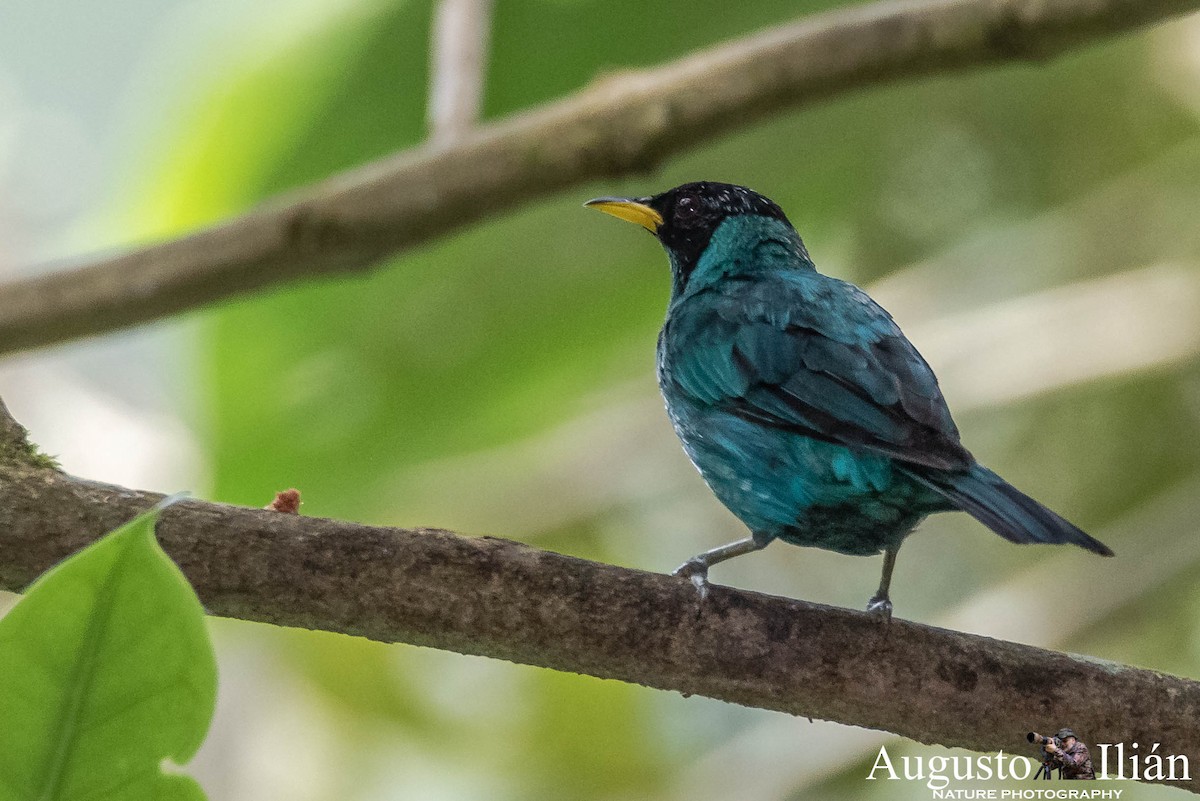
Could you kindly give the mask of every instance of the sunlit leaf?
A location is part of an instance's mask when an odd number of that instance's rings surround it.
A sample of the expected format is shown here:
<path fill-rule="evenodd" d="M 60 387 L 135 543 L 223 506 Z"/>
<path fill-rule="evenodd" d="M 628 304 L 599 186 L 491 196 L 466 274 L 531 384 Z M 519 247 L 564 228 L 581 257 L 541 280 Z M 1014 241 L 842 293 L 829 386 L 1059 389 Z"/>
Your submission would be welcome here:
<path fill-rule="evenodd" d="M 200 603 L 180 571 L 160 549 L 154 537 L 158 508 L 135 519 L 46 573 L 0 622 L 0 801 L 103 799 L 202 799 L 205 795 L 191 778 L 161 772 L 164 759 L 180 765 L 192 758 L 205 736 L 215 705 L 216 666 Z"/>

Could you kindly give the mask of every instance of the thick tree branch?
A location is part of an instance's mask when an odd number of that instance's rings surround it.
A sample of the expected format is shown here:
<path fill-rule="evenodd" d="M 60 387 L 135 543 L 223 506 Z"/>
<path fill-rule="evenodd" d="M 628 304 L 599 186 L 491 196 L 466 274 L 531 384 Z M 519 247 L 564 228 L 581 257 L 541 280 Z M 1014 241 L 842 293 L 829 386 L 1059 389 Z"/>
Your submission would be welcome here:
<path fill-rule="evenodd" d="M 653 70 L 617 74 L 574 96 L 477 131 L 453 147 L 416 149 L 346 173 L 214 227 L 115 257 L 103 257 L 82 268 L 0 286 L 0 353 L 19 351 L 138 324 L 279 283 L 368 267 L 385 257 L 580 182 L 645 170 L 673 155 L 775 113 L 865 87 L 1007 61 L 1045 58 L 1079 45 L 1200 8 L 1200 0 L 905 0 L 858 6 L 816 16 L 709 50 Z"/>
<path fill-rule="evenodd" d="M 889 627 L 862 613 L 716 587 L 702 608 L 689 581 L 572 558 L 493 538 L 469 538 L 439 530 L 382 528 L 190 500 L 164 511 L 158 537 L 213 614 L 434 647 L 619 680 L 756 707 L 890 731 L 922 742 L 1023 753 L 1026 730 L 1053 731 L 1067 722 L 1094 742 L 1161 742 L 1160 753 L 1182 753 L 1200 768 L 1200 683 L 1111 663 L 895 620 Z M 160 499 L 158 495 L 75 479 L 51 469 L 0 457 L 0 588 L 20 590 L 41 572 Z M 1200 792 L 1200 780 L 1184 784 Z"/>

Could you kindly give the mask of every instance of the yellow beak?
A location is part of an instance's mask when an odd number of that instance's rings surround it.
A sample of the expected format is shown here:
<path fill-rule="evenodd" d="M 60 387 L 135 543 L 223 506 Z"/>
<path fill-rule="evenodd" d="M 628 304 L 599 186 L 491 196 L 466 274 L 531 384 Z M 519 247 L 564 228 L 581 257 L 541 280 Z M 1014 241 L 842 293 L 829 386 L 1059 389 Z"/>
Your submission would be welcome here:
<path fill-rule="evenodd" d="M 661 214 L 649 206 L 637 200 L 630 198 L 608 197 L 602 197 L 588 201 L 584 205 L 630 222 L 637 223 L 653 233 L 657 233 L 658 228 L 663 224 L 663 218 Z"/>

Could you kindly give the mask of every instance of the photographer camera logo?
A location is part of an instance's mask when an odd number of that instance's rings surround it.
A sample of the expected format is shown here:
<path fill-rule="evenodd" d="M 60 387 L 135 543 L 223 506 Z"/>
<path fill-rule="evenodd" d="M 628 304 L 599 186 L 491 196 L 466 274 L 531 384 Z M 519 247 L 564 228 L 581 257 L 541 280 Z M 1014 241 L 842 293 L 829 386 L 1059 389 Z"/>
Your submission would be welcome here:
<path fill-rule="evenodd" d="M 1076 735 L 1072 729 L 1064 727 L 1053 736 L 1049 737 L 1033 731 L 1027 733 L 1027 740 L 1041 747 L 1041 765 L 1035 778 L 1050 779 L 1056 770 L 1059 777 L 1063 779 L 1094 780 L 1096 777 L 1088 748 Z"/>

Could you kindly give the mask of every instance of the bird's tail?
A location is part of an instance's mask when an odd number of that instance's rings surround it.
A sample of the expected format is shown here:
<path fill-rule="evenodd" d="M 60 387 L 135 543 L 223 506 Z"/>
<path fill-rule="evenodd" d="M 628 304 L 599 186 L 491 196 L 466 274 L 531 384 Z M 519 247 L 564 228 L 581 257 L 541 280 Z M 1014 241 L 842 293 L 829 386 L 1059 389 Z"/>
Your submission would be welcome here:
<path fill-rule="evenodd" d="M 944 497 L 955 506 L 967 512 L 1005 539 L 1018 543 L 1071 543 L 1105 556 L 1113 556 L 1112 550 L 1051 510 L 1018 490 L 995 473 L 976 463 L 969 471 L 961 473 L 939 472 L 911 473 L 916 479 Z"/>

